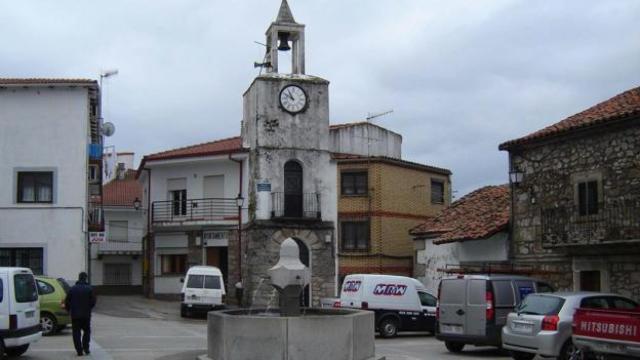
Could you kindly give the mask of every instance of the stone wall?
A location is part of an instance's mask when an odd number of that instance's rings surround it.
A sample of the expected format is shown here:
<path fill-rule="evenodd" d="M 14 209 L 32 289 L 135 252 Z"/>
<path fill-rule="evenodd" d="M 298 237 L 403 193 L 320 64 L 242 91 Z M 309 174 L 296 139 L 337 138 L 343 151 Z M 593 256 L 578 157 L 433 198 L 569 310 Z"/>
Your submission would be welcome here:
<path fill-rule="evenodd" d="M 311 305 L 318 307 L 320 303 L 320 298 L 335 296 L 335 284 L 336 270 L 334 224 L 325 222 L 310 222 L 306 224 L 299 222 L 291 223 L 271 221 L 254 221 L 243 232 L 243 276 L 244 292 L 243 305 L 255 307 L 277 307 L 277 295 L 268 278 L 267 270 L 276 264 L 279 259 L 280 244 L 286 239 L 291 237 L 302 241 L 310 251 L 311 285 Z"/>
<path fill-rule="evenodd" d="M 545 276 L 561 289 L 575 289 L 579 286 L 573 278 L 576 269 L 571 268 L 574 259 L 584 256 L 599 255 L 610 267 L 608 284 L 602 284 L 613 291 L 627 289 L 636 296 L 640 288 L 640 278 L 618 273 L 618 269 L 627 265 L 606 260 L 621 254 L 640 254 L 637 246 L 640 239 L 632 234 L 638 234 L 639 220 L 635 215 L 640 207 L 640 128 L 636 125 L 604 128 L 567 136 L 543 143 L 510 150 L 511 168 L 524 172 L 524 180 L 513 187 L 514 201 L 514 231 L 513 254 L 516 264 L 532 266 L 548 272 Z M 581 218 L 577 211 L 577 182 L 594 180 L 598 182 L 599 202 L 599 214 Z M 549 220 L 557 224 L 553 236 L 549 235 Z M 614 225 L 626 223 L 624 232 L 612 230 Z M 593 227 L 585 230 L 584 225 L 590 221 Z M 613 211 L 609 209 L 625 209 Z"/>

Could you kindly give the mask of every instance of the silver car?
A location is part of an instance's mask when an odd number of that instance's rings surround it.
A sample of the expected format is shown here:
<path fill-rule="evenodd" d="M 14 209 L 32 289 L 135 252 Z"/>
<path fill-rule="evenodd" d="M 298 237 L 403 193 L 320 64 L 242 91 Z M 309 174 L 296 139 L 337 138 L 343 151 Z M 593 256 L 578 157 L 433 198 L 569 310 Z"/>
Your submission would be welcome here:
<path fill-rule="evenodd" d="M 569 360 L 573 354 L 575 350 L 571 340 L 573 315 L 577 308 L 596 308 L 621 309 L 634 308 L 638 306 L 634 301 L 619 295 L 593 292 L 561 293 L 537 294 L 529 294 L 514 311 L 508 315 L 506 324 L 502 330 L 502 340 L 503 348 L 510 350 L 513 358 L 517 360 L 529 360 L 534 358 L 536 354 L 546 357 L 556 357 L 560 360 Z"/>

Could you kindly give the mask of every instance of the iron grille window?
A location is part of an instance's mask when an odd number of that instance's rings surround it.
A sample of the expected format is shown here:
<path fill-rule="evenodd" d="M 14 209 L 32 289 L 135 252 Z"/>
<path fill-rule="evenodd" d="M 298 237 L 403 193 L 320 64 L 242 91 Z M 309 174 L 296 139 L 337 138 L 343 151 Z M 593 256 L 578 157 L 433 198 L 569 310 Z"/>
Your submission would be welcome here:
<path fill-rule="evenodd" d="M 343 250 L 367 250 L 369 247 L 369 221 L 358 221 L 356 222 L 341 222 L 341 242 Z"/>
<path fill-rule="evenodd" d="M 578 183 L 578 207 L 579 215 L 583 216 L 588 215 L 593 215 L 598 213 L 598 181 L 594 180 L 592 181 L 582 182 Z"/>
<path fill-rule="evenodd" d="M 53 203 L 53 172 L 18 172 L 17 176 L 18 178 L 17 201 L 19 203 Z"/>
<path fill-rule="evenodd" d="M 431 180 L 431 203 L 438 204 L 443 204 L 444 202 L 444 182 L 436 180 Z"/>
<path fill-rule="evenodd" d="M 131 264 L 125 263 L 119 264 L 115 263 L 113 264 L 104 264 L 104 270 L 103 281 L 104 285 L 131 285 Z"/>
<path fill-rule="evenodd" d="M 367 195 L 368 180 L 368 176 L 367 172 L 345 172 L 341 174 L 341 191 L 342 195 Z"/>
<path fill-rule="evenodd" d="M 30 268 L 35 275 L 43 275 L 43 248 L 2 248 L 0 251 L 0 266 L 15 267 L 25 267 Z"/>
<path fill-rule="evenodd" d="M 178 274 L 185 274 L 186 270 L 187 255 L 182 254 L 180 255 L 161 255 L 161 272 L 163 275 Z"/>

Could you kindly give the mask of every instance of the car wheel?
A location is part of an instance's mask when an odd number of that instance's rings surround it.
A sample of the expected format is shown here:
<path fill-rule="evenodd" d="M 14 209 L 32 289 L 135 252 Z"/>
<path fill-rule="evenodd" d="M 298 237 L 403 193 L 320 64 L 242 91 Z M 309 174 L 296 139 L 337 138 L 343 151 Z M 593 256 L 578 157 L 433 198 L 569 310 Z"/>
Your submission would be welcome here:
<path fill-rule="evenodd" d="M 577 351 L 577 349 L 574 345 L 571 340 L 567 340 L 562 347 L 560 354 L 558 357 L 558 360 L 575 360 L 579 359 Z"/>
<path fill-rule="evenodd" d="M 15 347 L 6 348 L 6 354 L 10 357 L 16 357 L 20 356 L 26 352 L 29 347 L 29 344 L 19 346 Z"/>
<path fill-rule="evenodd" d="M 398 325 L 396 320 L 388 317 L 382 320 L 379 325 L 379 330 L 382 337 L 387 338 L 395 337 L 397 335 L 398 329 Z"/>
<path fill-rule="evenodd" d="M 189 316 L 188 312 L 184 306 L 181 306 L 180 316 L 183 318 L 185 318 Z"/>
<path fill-rule="evenodd" d="M 54 316 L 48 313 L 41 313 L 40 320 L 40 322 L 42 330 L 42 334 L 43 336 L 47 336 L 51 335 L 55 333 L 57 329 L 57 322 Z"/>
<path fill-rule="evenodd" d="M 460 353 L 463 349 L 465 345 L 464 343 L 457 342 L 445 341 L 445 346 L 447 349 L 449 351 L 453 353 Z"/>
<path fill-rule="evenodd" d="M 511 357 L 515 360 L 532 360 L 535 356 L 535 354 L 517 351 L 511 351 Z"/>

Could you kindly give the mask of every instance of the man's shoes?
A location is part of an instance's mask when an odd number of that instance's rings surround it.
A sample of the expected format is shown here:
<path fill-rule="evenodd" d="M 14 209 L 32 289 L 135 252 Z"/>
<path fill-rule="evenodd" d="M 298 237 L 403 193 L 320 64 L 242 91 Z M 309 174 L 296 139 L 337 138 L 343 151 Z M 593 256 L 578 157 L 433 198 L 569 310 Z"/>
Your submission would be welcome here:
<path fill-rule="evenodd" d="M 84 355 L 83 354 L 82 352 L 77 352 L 77 356 L 79 357 Z"/>
<path fill-rule="evenodd" d="M 90 355 L 91 351 L 90 353 L 90 350 L 86 349 L 88 350 L 84 350 L 84 354 L 86 355 Z"/>

